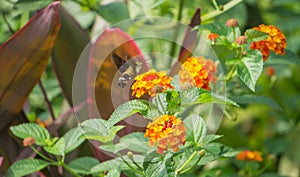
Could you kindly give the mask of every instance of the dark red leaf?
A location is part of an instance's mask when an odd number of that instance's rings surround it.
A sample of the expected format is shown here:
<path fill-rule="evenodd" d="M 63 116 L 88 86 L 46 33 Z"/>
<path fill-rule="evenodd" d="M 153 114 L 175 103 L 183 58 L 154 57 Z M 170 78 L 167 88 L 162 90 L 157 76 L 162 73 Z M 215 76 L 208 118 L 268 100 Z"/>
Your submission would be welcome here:
<path fill-rule="evenodd" d="M 1 68 L 0 73 L 0 113 L 1 121 L 0 130 L 9 120 L 9 115 L 16 114 L 20 111 L 29 94 L 45 69 L 52 49 L 58 33 L 60 26 L 58 11 L 59 2 L 54 2 L 31 18 L 27 24 L 10 38 L 7 42 L 0 46 L 0 64 Z"/>
<path fill-rule="evenodd" d="M 91 51 L 89 60 L 88 73 L 87 83 L 88 87 L 87 89 L 89 105 L 89 117 L 100 116 L 96 113 L 99 109 L 101 117 L 107 119 L 111 114 L 117 106 L 131 99 L 130 93 L 131 95 L 130 87 L 132 81 L 127 84 L 124 88 L 119 87 L 117 82 L 121 74 L 117 69 L 117 67 L 112 58 L 112 54 L 115 53 L 120 57 L 125 60 L 126 58 L 130 60 L 134 58 L 140 62 L 141 62 L 143 66 L 139 73 L 146 72 L 149 68 L 141 51 L 138 47 L 135 42 L 128 34 L 121 30 L 116 28 L 111 29 L 107 29 L 101 34 L 93 45 Z"/>

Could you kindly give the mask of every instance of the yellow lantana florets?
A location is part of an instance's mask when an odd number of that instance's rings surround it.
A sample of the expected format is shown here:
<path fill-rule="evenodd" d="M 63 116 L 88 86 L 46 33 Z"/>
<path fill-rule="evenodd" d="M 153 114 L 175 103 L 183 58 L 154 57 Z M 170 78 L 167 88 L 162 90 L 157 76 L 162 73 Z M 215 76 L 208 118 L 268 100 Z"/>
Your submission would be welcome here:
<path fill-rule="evenodd" d="M 253 151 L 245 150 L 241 152 L 236 156 L 237 161 L 238 160 L 247 161 L 253 161 L 262 162 L 263 159 L 260 152 L 256 151 Z"/>
<path fill-rule="evenodd" d="M 162 154 L 169 148 L 170 148 L 175 152 L 179 150 L 179 146 L 185 144 L 186 140 L 186 129 L 184 123 L 178 118 L 172 115 L 163 115 L 154 119 L 152 123 L 151 121 L 148 125 L 145 133 L 144 136 L 149 138 L 149 145 L 152 146 L 157 145 L 157 153 Z"/>
<path fill-rule="evenodd" d="M 194 86 L 208 90 L 210 90 L 210 83 L 213 83 L 217 81 L 217 76 L 216 78 L 215 74 L 217 71 L 217 69 L 215 65 L 212 60 L 207 60 L 203 57 L 202 56 L 198 57 L 191 57 L 189 58 L 182 64 L 181 69 L 179 72 L 179 81 L 182 87 L 184 88 L 192 86 Z"/>
<path fill-rule="evenodd" d="M 132 95 L 138 98 L 139 98 L 145 94 L 146 93 L 147 93 L 151 96 L 154 96 L 159 90 L 159 92 L 163 92 L 168 89 L 170 88 L 173 89 L 174 87 L 170 84 L 172 79 L 170 78 L 172 77 L 167 76 L 165 72 L 161 71 L 162 72 L 158 72 L 152 69 L 145 73 L 138 75 L 135 79 L 135 81 L 131 88 L 133 90 Z"/>
<path fill-rule="evenodd" d="M 266 33 L 269 35 L 267 39 L 261 41 L 255 42 L 252 43 L 250 47 L 252 49 L 256 49 L 261 51 L 263 56 L 263 60 L 266 61 L 270 54 L 270 50 L 274 51 L 276 55 L 281 54 L 281 55 L 285 55 L 286 42 L 286 38 L 284 34 L 276 27 L 272 25 L 266 25 L 262 24 L 257 27 L 252 28 Z"/>

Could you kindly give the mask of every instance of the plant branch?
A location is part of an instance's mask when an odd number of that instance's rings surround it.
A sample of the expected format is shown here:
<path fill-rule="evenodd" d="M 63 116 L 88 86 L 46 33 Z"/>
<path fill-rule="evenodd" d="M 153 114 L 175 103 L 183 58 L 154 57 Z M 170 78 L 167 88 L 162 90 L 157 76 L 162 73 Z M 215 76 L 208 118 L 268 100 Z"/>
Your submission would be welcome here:
<path fill-rule="evenodd" d="M 11 34 L 14 34 L 15 32 L 10 24 L 7 19 L 4 12 L 2 12 L 2 17 L 7 26 L 8 27 Z"/>
<path fill-rule="evenodd" d="M 180 166 L 182 167 L 180 167 L 175 171 L 175 175 L 176 177 L 180 174 L 181 174 L 183 169 L 190 163 L 193 158 L 197 155 L 198 151 L 194 151 L 190 156 L 187 161 L 183 164 Z"/>
<path fill-rule="evenodd" d="M 201 19 L 204 21 L 208 20 L 217 16 L 227 11 L 241 2 L 243 1 L 241 0 L 233 0 L 224 5 L 224 10 L 221 11 L 218 9 L 211 12 L 202 16 Z"/>
<path fill-rule="evenodd" d="M 219 10 L 219 7 L 216 1 L 217 0 L 212 0 L 213 4 L 217 10 L 218 8 Z"/>
<path fill-rule="evenodd" d="M 190 170 L 196 166 L 202 158 L 204 156 L 203 152 L 201 155 L 201 151 L 205 151 L 204 152 L 206 151 L 202 150 L 198 153 L 200 153 L 200 155 L 195 164 L 189 168 L 187 168 L 187 169 L 182 171 L 181 174 L 182 174 Z M 202 154 L 203 154 L 203 155 L 202 156 Z"/>
<path fill-rule="evenodd" d="M 39 86 L 41 90 L 45 100 L 47 106 L 50 114 L 52 118 L 52 120 L 55 120 L 55 118 L 52 106 L 47 96 L 46 90 L 45 89 L 40 79 L 38 82 L 38 86 Z"/>
<path fill-rule="evenodd" d="M 61 160 L 61 163 L 60 163 L 63 168 L 71 174 L 76 177 L 82 177 L 79 175 L 75 172 L 68 166 L 63 162 Z"/>
<path fill-rule="evenodd" d="M 126 161 L 120 153 L 118 153 L 118 155 L 122 160 L 130 169 L 139 174 L 143 176 L 145 176 L 144 173 L 136 169 Z"/>
<path fill-rule="evenodd" d="M 38 151 L 33 145 L 30 145 L 31 149 L 37 154 L 44 159 L 52 163 L 57 164 L 57 162 L 47 157 L 43 154 Z"/>

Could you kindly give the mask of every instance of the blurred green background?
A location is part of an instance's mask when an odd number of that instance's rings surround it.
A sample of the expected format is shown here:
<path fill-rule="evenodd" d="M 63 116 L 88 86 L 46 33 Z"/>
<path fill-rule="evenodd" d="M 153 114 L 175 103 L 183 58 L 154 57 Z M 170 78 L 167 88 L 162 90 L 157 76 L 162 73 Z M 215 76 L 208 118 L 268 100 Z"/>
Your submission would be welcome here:
<path fill-rule="evenodd" d="M 287 62 L 283 59 L 279 62 L 266 61 L 264 71 L 258 82 L 256 95 L 268 96 L 276 102 L 269 100 L 270 106 L 255 104 L 255 100 L 250 104 L 246 102 L 239 108 L 229 108 L 228 113 L 237 118 L 236 122 L 225 118 L 217 134 L 223 134 L 222 143 L 238 149 L 253 149 L 261 151 L 265 158 L 272 158 L 274 163 L 268 168 L 266 176 L 277 176 L 277 174 L 296 177 L 300 175 L 300 76 L 300 62 L 293 55 Z M 188 24 L 196 8 L 201 8 L 202 15 L 215 10 L 213 2 L 208 0 L 129 0 L 125 1 L 97 0 L 62 0 L 62 4 L 84 29 L 89 33 L 92 38 L 101 32 L 103 28 L 120 21 L 141 16 L 159 16 L 177 19 L 184 23 Z M 286 36 L 288 49 L 300 56 L 300 0 L 244 0 L 238 5 L 214 18 L 202 22 L 202 24 L 214 22 L 225 23 L 228 18 L 238 18 L 242 31 L 260 24 L 271 24 L 279 27 Z M 1 14 L 0 23 L 0 44 L 4 43 L 11 35 L 11 31 L 18 31 L 37 10 L 47 6 L 52 0 L 0 0 L 0 7 Z M 64 110 L 65 102 L 50 63 L 41 79 L 43 82 L 52 105 L 56 116 L 60 115 Z M 26 113 L 30 119 L 38 118 L 45 120 L 50 116 L 40 90 L 37 86 L 30 95 Z M 233 170 L 238 168 L 239 164 L 234 159 L 226 161 L 215 164 L 207 168 L 214 168 L 210 175 L 217 177 L 218 169 L 222 168 L 222 174 L 230 174 Z M 267 66 L 275 68 L 275 74 L 271 76 L 266 73 Z M 145 45 L 150 50 L 156 51 L 161 46 Z M 217 4 L 221 6 L 226 4 L 229 0 L 217 0 Z M 241 93 L 238 87 L 230 91 L 232 95 Z M 177 15 L 181 3 L 183 3 L 181 16 Z M 196 170 L 195 176 L 201 176 Z M 166 50 L 171 50 L 169 45 Z"/>

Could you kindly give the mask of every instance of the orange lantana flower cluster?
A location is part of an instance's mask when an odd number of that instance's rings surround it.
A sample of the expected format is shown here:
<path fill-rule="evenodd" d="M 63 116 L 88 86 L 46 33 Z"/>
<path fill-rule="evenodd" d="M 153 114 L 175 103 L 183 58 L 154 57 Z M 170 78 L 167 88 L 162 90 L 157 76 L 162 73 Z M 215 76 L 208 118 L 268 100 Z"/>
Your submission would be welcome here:
<path fill-rule="evenodd" d="M 145 133 L 144 136 L 149 138 L 149 145 L 152 146 L 157 145 L 157 153 L 162 154 L 169 148 L 170 148 L 175 152 L 179 150 L 179 146 L 185 144 L 186 140 L 186 129 L 184 123 L 178 118 L 173 115 L 163 115 L 154 119 L 152 123 L 151 121 L 148 125 Z"/>
<path fill-rule="evenodd" d="M 252 28 L 266 33 L 269 35 L 267 39 L 261 41 L 255 42 L 252 43 L 250 47 L 252 49 L 256 49 L 261 51 L 263 56 L 263 60 L 266 61 L 270 54 L 270 50 L 274 51 L 276 55 L 280 54 L 283 55 L 285 54 L 286 42 L 286 38 L 284 34 L 276 27 L 272 25 L 266 25 L 262 24 L 257 27 Z"/>
<path fill-rule="evenodd" d="M 203 57 L 201 56 L 199 57 L 191 57 L 189 58 L 182 64 L 181 69 L 179 72 L 179 81 L 182 87 L 184 88 L 194 86 L 208 90 L 210 90 L 210 83 L 213 83 L 217 81 L 217 77 L 215 75 L 216 71 L 217 73 L 217 68 L 212 60 L 207 60 Z"/>
<path fill-rule="evenodd" d="M 237 161 L 238 160 L 247 161 L 253 161 L 262 162 L 263 159 L 260 152 L 256 151 L 253 151 L 245 150 L 241 152 L 236 156 Z"/>
<path fill-rule="evenodd" d="M 152 69 L 145 73 L 138 75 L 135 79 L 135 81 L 131 88 L 133 90 L 132 95 L 138 98 L 139 98 L 145 94 L 146 93 L 147 93 L 151 96 L 154 96 L 159 90 L 159 92 L 163 92 L 167 90 L 168 89 L 173 89 L 174 87 L 170 84 L 172 79 L 170 78 L 172 77 L 167 76 L 165 72 L 158 72 Z"/>

